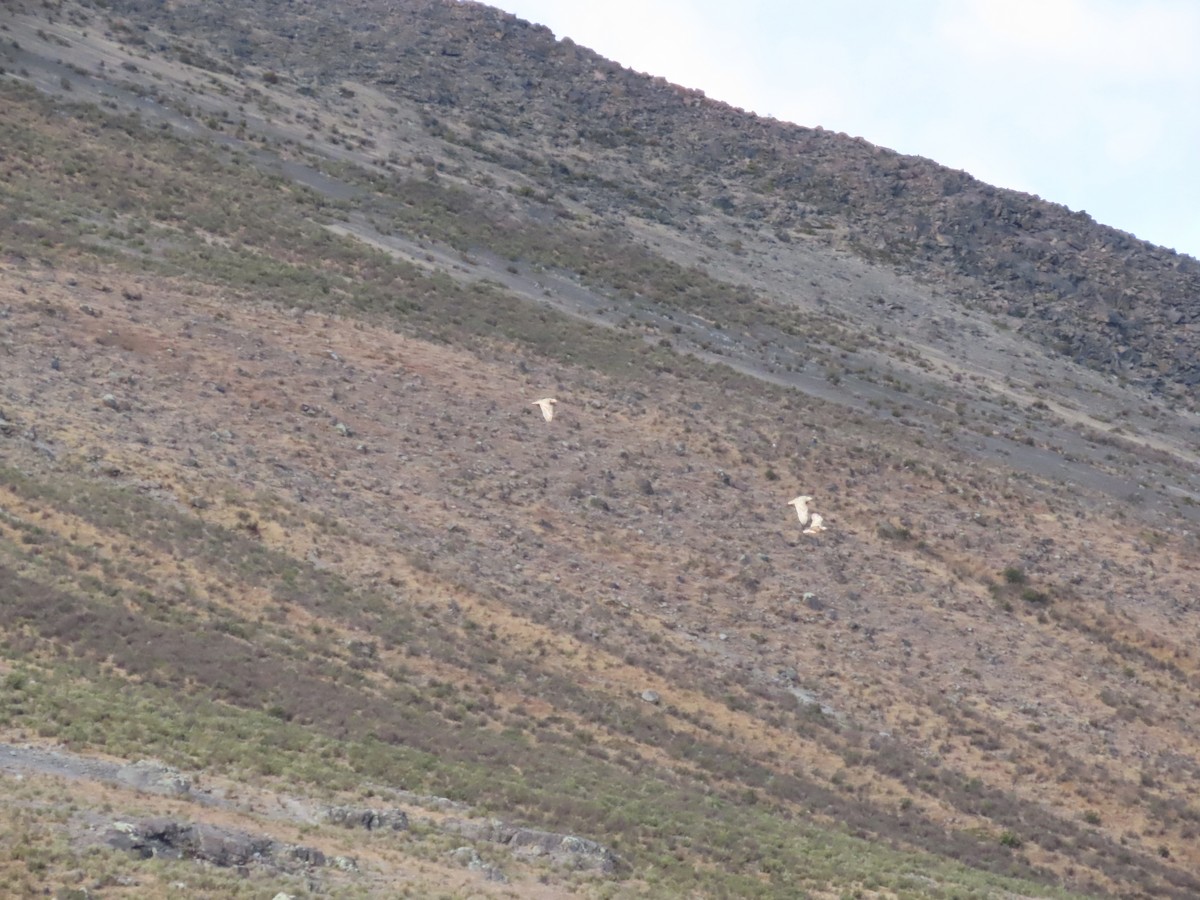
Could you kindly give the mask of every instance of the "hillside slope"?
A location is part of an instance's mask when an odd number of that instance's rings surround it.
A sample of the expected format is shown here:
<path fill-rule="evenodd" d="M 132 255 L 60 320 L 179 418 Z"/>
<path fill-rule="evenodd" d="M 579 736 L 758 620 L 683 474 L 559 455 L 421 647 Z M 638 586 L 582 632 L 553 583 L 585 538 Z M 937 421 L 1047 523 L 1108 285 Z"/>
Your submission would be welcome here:
<path fill-rule="evenodd" d="M 1095 224 L 1086 214 L 1016 192 L 999 190 L 922 158 L 906 157 L 845 135 L 758 118 L 665 82 L 629 71 L 542 28 L 474 3 L 361 1 L 333 6 L 313 1 L 244 4 L 234 0 L 171 7 L 149 0 L 117 0 L 108 7 L 138 23 L 164 29 L 166 57 L 191 60 L 187 42 L 201 40 L 215 68 L 237 73 L 283 72 L 303 89 L 332 88 L 347 79 L 381 89 L 391 102 L 411 103 L 438 135 L 460 145 L 465 164 L 487 160 L 527 177 L 550 195 L 578 195 L 594 213 L 646 217 L 714 239 L 729 225 L 779 246 L 833 231 L 823 242 L 937 282 L 961 305 L 1014 316 L 1023 335 L 1093 367 L 1137 379 L 1189 406 L 1200 374 L 1200 262 Z"/>
<path fill-rule="evenodd" d="M 637 76 L 531 26 L 471 3 L 143 4 L 112 1 L 19 7 L 6 15 L 0 86 L 0 372 L 0 583 L 3 596 L 0 738 L 8 743 L 0 881 L 14 895 L 47 887 L 156 896 L 180 881 L 207 895 L 475 896 L 1195 896 L 1198 892 L 1196 577 L 1197 424 L 1190 397 L 1196 264 L 1040 202 L 840 136 L 754 119 L 683 90 Z M 786 500 L 808 492 L 830 530 L 804 536 Z M 530 401 L 549 394 L 560 401 L 550 424 Z"/>

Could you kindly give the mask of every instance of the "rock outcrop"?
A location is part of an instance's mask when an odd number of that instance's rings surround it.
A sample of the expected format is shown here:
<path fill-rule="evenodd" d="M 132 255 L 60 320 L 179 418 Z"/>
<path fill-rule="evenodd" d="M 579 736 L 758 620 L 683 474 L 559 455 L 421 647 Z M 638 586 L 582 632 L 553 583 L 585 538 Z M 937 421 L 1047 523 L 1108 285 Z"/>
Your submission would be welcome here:
<path fill-rule="evenodd" d="M 346 806 L 334 806 L 325 811 L 324 816 L 326 821 L 349 828 L 362 828 L 368 830 L 387 830 L 396 831 L 407 830 L 409 822 L 406 812 L 397 808 L 380 810 Z"/>
<path fill-rule="evenodd" d="M 325 866 L 327 862 L 324 852 L 310 847 L 281 843 L 267 836 L 205 823 L 187 823 L 168 818 L 153 818 L 135 822 L 116 822 L 108 830 L 105 841 L 112 847 L 128 851 L 144 859 L 155 857 L 200 860 L 223 868 L 261 865 L 282 871 L 293 872 Z"/>
<path fill-rule="evenodd" d="M 571 835 L 515 826 L 495 819 L 486 821 L 447 820 L 442 827 L 447 831 L 456 832 L 472 840 L 492 842 L 506 846 L 516 857 L 539 859 L 574 870 L 592 870 L 607 874 L 616 871 L 620 864 L 619 858 L 608 848 L 597 842 Z"/>

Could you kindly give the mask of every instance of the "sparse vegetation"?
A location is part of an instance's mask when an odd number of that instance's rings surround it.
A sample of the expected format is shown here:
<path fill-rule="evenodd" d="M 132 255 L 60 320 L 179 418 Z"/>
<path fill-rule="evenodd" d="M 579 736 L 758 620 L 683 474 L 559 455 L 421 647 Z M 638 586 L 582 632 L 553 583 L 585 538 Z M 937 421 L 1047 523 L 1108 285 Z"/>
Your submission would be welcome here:
<path fill-rule="evenodd" d="M 33 771 L 0 802 L 0 893 L 126 889 L 254 896 L 310 890 L 297 876 L 229 872 L 82 845 L 83 823 L 146 812 L 211 809 L 282 834 L 304 804 L 425 797 L 436 815 L 400 835 L 346 835 L 306 820 L 303 838 L 338 851 L 359 840 L 374 868 L 420 890 L 521 892 L 530 884 L 581 896 L 1197 896 L 1194 722 L 1187 699 L 1197 679 L 1186 589 L 1197 551 L 1186 484 L 1171 405 L 1144 414 L 1134 386 L 1102 382 L 1052 356 L 1005 313 L 1007 282 L 947 268 L 918 231 L 895 235 L 854 168 L 861 155 L 884 181 L 898 165 L 915 194 L 934 169 L 838 138 L 791 131 L 772 144 L 754 119 L 729 132 L 710 102 L 641 81 L 537 30 L 474 7 L 431 5 L 418 33 L 378 6 L 381 28 L 353 39 L 308 0 L 265 23 L 251 8 L 211 6 L 212 28 L 240 8 L 259 42 L 231 55 L 184 4 L 148 10 L 113 1 L 43 5 L 12 19 L 22 47 L 51 44 L 64 61 L 2 50 L 0 84 L 0 356 L 6 376 L 0 401 L 0 740 L 131 761 L 151 756 L 219 788 L 200 803 L 91 784 L 77 792 Z M 443 814 L 475 824 L 497 820 L 601 842 L 620 862 L 601 875 L 527 860 L 492 842 L 438 829 Z M 796 489 L 817 493 L 831 530 L 812 540 L 797 534 L 784 501 Z M 459 17 L 505 60 L 484 92 Z M 311 891 L 370 896 L 371 879 L 321 870 Z M 1138 484 L 1129 529 L 1114 537 L 1105 503 Z M 512 880 L 494 885 L 452 852 L 466 845 Z M 543 388 L 562 399 L 553 424 L 523 417 Z M 939 173 L 938 202 L 983 190 L 963 176 Z M 990 340 L 1029 355 L 1029 367 L 990 368 Z M 529 101 L 529 66 L 566 66 Z M 344 57 L 378 68 L 360 83 L 329 62 Z M 117 42 L 99 69 L 84 29 Z M 944 233 L 979 216 L 937 206 Z M 285 20 L 294 34 L 284 59 L 272 37 Z M 559 82 L 581 92 L 560 117 Z M 320 62 L 303 37 L 321 20 Z M 371 42 L 415 41 L 395 54 Z"/>

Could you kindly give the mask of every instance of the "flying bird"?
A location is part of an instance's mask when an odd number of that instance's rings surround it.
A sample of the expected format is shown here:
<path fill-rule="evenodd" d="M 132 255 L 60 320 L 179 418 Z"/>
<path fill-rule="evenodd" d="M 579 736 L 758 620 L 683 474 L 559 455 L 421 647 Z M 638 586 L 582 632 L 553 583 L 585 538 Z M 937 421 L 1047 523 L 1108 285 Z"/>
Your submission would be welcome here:
<path fill-rule="evenodd" d="M 812 534 L 814 535 L 827 530 L 827 526 L 824 525 L 822 516 L 817 513 L 812 513 L 809 525 L 801 532 L 804 534 Z"/>
<path fill-rule="evenodd" d="M 807 495 L 800 495 L 788 502 L 791 505 L 795 507 L 801 525 L 807 524 L 809 520 L 809 513 L 807 503 L 814 498 Z"/>
<path fill-rule="evenodd" d="M 558 401 L 554 398 L 547 397 L 532 402 L 532 405 L 536 405 L 540 407 L 544 419 L 548 422 L 552 421 L 554 414 L 554 405 Z"/>

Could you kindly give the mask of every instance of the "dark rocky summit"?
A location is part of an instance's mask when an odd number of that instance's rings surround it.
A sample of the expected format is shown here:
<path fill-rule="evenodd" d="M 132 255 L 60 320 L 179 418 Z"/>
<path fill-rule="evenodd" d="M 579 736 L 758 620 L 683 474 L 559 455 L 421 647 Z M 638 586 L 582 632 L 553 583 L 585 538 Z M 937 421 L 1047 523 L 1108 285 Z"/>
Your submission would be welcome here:
<path fill-rule="evenodd" d="M 937 284 L 963 304 L 1016 318 L 1020 332 L 1087 366 L 1131 378 L 1190 404 L 1189 388 L 1200 382 L 1200 263 L 1039 197 L 994 187 L 924 158 L 903 155 L 844 134 L 759 117 L 675 85 L 631 71 L 543 28 L 482 4 L 423 0 L 383 4 L 369 0 L 333 5 L 307 0 L 244 5 L 233 1 L 169 6 L 150 0 L 111 0 L 112 10 L 168 30 L 206 37 L 225 50 L 225 65 L 270 70 L 286 67 L 300 83 L 327 87 L 349 77 L 378 86 L 392 96 L 413 102 L 446 134 L 483 153 L 501 153 L 505 164 L 535 176 L 548 190 L 584 196 L 590 205 L 694 229 L 715 212 L 749 220 L 782 243 L 815 237 Z M 643 170 L 630 181 L 604 178 L 613 167 L 629 173 L 627 162 Z M 598 159 L 594 171 L 575 162 L 580 148 Z M 502 150 L 503 139 L 518 136 L 517 151 Z"/>

